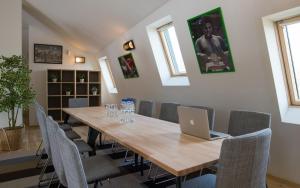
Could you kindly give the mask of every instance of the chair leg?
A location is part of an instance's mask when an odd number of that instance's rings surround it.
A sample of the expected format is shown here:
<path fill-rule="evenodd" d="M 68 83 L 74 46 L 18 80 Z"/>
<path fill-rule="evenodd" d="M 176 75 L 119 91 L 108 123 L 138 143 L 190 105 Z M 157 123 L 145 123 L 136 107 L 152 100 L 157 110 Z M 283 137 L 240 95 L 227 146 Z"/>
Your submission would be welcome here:
<path fill-rule="evenodd" d="M 39 187 L 40 185 L 43 180 L 44 175 L 49 162 L 50 162 L 50 160 L 48 157 L 47 159 L 40 174 L 39 179 Z"/>
<path fill-rule="evenodd" d="M 55 172 L 54 171 L 51 177 L 51 179 L 48 185 L 48 188 L 50 188 L 50 187 L 55 176 Z"/>
<path fill-rule="evenodd" d="M 124 161 L 124 162 L 128 162 L 127 158 L 129 150 L 127 149 L 125 154 Z"/>
<path fill-rule="evenodd" d="M 147 174 L 148 179 L 151 179 L 151 175 L 153 163 L 151 163 L 148 171 L 148 176 Z"/>
<path fill-rule="evenodd" d="M 41 141 L 38 148 L 37 149 L 35 155 L 38 156 L 40 154 L 38 154 L 40 150 L 43 143 L 43 140 L 41 140 Z M 42 156 L 42 153 L 41 154 Z"/>

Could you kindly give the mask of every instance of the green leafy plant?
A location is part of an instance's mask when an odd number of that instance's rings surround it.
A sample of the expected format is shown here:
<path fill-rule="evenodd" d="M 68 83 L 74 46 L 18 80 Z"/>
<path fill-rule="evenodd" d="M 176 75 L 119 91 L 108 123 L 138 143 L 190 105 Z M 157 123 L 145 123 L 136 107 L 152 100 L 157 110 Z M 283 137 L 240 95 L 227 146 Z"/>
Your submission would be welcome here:
<path fill-rule="evenodd" d="M 94 86 L 95 87 L 92 87 L 91 91 L 93 92 L 97 92 L 98 90 L 98 88 Z"/>
<path fill-rule="evenodd" d="M 79 74 L 79 79 L 85 79 L 85 75 L 83 74 Z"/>
<path fill-rule="evenodd" d="M 58 79 L 58 76 L 55 74 L 51 74 L 50 76 L 51 80 L 56 79 Z"/>
<path fill-rule="evenodd" d="M 72 90 L 73 89 L 69 86 L 67 86 L 65 90 L 67 92 L 71 92 Z"/>
<path fill-rule="evenodd" d="M 10 57 L 1 56 L 0 59 L 0 112 L 7 112 L 8 116 L 9 128 L 12 129 L 16 128 L 18 114 L 20 110 L 28 108 L 30 104 L 32 104 L 35 96 L 35 92 L 33 90 L 29 85 L 30 81 L 30 72 L 31 72 L 23 61 L 22 57 L 14 55 Z"/>

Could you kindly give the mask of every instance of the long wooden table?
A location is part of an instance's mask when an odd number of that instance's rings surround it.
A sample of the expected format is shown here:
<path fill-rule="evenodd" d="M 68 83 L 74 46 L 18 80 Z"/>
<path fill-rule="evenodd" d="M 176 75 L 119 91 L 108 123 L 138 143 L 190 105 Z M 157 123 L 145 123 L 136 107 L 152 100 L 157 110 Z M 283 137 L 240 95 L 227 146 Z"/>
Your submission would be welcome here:
<path fill-rule="evenodd" d="M 94 129 L 108 135 L 117 141 L 117 142 L 126 147 L 165 170 L 177 177 L 177 187 L 181 187 L 180 177 L 202 169 L 216 163 L 219 158 L 222 143 L 223 139 L 212 141 L 208 141 L 203 139 L 190 136 L 181 133 L 179 124 L 169 122 L 135 114 L 134 117 L 135 121 L 132 123 L 128 123 L 124 124 L 120 123 L 118 118 L 107 117 L 106 109 L 102 107 L 88 107 L 86 108 L 64 108 L 63 111 L 73 117 L 79 120 Z"/>

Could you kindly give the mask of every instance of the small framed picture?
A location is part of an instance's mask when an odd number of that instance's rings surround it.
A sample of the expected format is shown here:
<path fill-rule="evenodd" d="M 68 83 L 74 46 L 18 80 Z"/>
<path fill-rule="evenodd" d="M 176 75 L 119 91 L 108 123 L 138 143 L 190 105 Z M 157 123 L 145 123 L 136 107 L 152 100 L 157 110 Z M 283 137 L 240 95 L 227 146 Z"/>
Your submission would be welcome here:
<path fill-rule="evenodd" d="M 63 52 L 63 46 L 57 45 L 39 44 L 34 44 L 34 63 L 38 63 L 57 64 L 62 64 Z"/>
<path fill-rule="evenodd" d="M 125 79 L 132 78 L 138 78 L 139 76 L 135 63 L 133 57 L 131 53 L 124 55 L 118 58 L 123 74 L 125 78 Z"/>
<path fill-rule="evenodd" d="M 230 72 L 234 72 L 235 69 L 231 52 L 224 22 L 221 8 L 218 8 L 205 13 L 192 18 L 188 20 L 188 23 L 194 47 L 201 73 L 211 73 Z"/>

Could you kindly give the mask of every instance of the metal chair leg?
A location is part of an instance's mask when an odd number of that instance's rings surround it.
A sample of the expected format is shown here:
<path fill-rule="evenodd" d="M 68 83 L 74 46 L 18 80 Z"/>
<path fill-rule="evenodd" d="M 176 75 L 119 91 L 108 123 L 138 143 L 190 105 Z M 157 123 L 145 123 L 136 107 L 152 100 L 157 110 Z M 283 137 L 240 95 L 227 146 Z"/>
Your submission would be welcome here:
<path fill-rule="evenodd" d="M 48 185 L 48 188 L 50 188 L 50 187 L 55 176 L 55 172 L 54 171 L 51 177 L 51 179 Z"/>
<path fill-rule="evenodd" d="M 35 155 L 38 156 L 40 155 L 38 154 L 40 150 L 43 143 L 43 140 L 41 140 L 41 141 L 38 148 L 37 149 Z M 42 153 L 41 154 L 42 156 Z"/>
<path fill-rule="evenodd" d="M 151 175 L 153 163 L 151 163 L 148 171 L 148 176 L 147 174 L 148 179 L 151 179 Z"/>
<path fill-rule="evenodd" d="M 39 186 L 42 181 L 47 167 L 49 162 L 50 162 L 50 160 L 48 157 L 47 159 L 40 174 L 39 179 Z"/>

